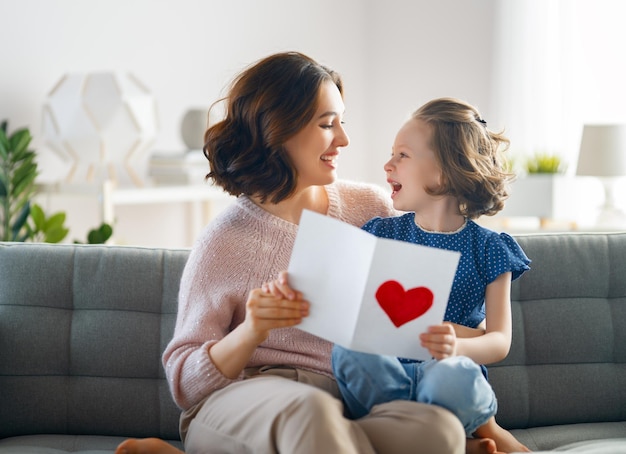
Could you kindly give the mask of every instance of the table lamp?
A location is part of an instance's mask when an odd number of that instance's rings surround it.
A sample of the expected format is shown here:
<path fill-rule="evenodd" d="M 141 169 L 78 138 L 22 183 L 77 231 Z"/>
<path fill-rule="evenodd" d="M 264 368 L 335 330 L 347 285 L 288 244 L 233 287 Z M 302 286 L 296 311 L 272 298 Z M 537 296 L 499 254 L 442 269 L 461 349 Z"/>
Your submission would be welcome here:
<path fill-rule="evenodd" d="M 626 176 L 626 124 L 605 124 L 591 125 L 584 125 L 576 175 L 598 177 L 602 182 L 605 194 L 604 202 L 597 220 L 598 226 L 609 226 L 626 227 L 626 213 L 616 206 L 614 189 L 616 181 L 622 177 Z"/>
<path fill-rule="evenodd" d="M 144 153 L 155 140 L 157 129 L 157 116 L 155 100 L 147 88 L 132 74 L 107 72 L 66 74 L 49 93 L 43 109 L 43 133 L 46 145 L 71 166 L 65 178 L 66 183 L 85 182 L 100 183 L 104 181 L 123 182 L 130 180 L 135 186 L 143 186 L 143 174 L 147 174 L 148 157 Z"/>

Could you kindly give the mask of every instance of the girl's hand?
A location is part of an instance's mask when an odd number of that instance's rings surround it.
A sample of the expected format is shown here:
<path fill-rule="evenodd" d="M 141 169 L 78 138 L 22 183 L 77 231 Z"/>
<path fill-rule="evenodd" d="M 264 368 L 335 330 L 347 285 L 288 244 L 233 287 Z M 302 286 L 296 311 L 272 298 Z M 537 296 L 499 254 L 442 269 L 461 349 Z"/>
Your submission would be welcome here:
<path fill-rule="evenodd" d="M 427 332 L 420 334 L 421 345 L 428 350 L 432 357 L 438 360 L 444 359 L 449 357 L 456 356 L 457 352 L 457 338 L 453 325 L 444 322 L 443 324 L 430 326 L 427 331 Z"/>
<path fill-rule="evenodd" d="M 247 332 L 258 345 L 266 339 L 272 329 L 296 326 L 301 322 L 303 317 L 307 316 L 309 312 L 309 303 L 303 299 L 301 293 L 290 288 L 287 281 L 287 272 L 281 272 L 276 280 L 263 284 L 261 288 L 252 290 L 249 294 L 246 304 L 246 316 L 243 324 L 247 328 Z"/>

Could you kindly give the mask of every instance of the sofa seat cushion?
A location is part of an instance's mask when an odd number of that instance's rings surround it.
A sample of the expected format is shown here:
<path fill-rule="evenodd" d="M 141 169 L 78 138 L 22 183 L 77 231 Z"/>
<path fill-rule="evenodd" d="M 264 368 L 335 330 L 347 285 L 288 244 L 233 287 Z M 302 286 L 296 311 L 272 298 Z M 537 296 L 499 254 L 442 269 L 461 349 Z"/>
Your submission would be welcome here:
<path fill-rule="evenodd" d="M 534 451 L 534 454 L 545 454 L 559 452 L 569 452 L 583 454 L 621 454 L 626 453 L 626 438 L 619 438 L 621 439 L 597 440 L 593 440 L 576 443 L 563 446 L 553 451 Z M 523 454 L 521 453 L 512 453 L 515 454 Z"/>
<path fill-rule="evenodd" d="M 599 440 L 593 440 L 576 443 L 559 448 L 557 451 L 562 452 L 560 451 L 574 452 L 588 454 L 617 454 L 626 452 L 626 438 L 619 438 L 621 439 Z"/>
<path fill-rule="evenodd" d="M 517 429 L 511 430 L 511 433 L 521 442 L 534 452 L 555 450 L 555 449 L 590 440 L 612 440 L 619 439 L 624 440 L 626 436 L 626 422 L 604 422 L 602 423 L 594 423 L 566 424 L 553 426 L 537 427 L 526 429 Z M 626 444 L 624 444 L 621 451 L 613 451 L 615 452 L 626 453 Z"/>
<path fill-rule="evenodd" d="M 0 439 L 0 454 L 64 454 L 68 453 L 81 454 L 112 454 L 120 443 L 126 439 L 123 437 L 107 436 L 69 435 L 27 435 Z M 169 443 L 182 450 L 182 442 L 168 439 Z"/>

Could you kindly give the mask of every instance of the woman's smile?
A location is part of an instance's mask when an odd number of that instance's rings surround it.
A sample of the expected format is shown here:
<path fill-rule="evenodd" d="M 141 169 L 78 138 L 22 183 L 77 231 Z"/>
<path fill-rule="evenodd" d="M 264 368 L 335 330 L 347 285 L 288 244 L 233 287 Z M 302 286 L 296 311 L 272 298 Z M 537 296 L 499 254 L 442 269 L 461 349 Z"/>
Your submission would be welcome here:
<path fill-rule="evenodd" d="M 339 155 L 339 152 L 330 152 L 323 155 L 322 155 L 320 159 L 331 168 L 336 169 L 337 165 L 337 159 Z"/>

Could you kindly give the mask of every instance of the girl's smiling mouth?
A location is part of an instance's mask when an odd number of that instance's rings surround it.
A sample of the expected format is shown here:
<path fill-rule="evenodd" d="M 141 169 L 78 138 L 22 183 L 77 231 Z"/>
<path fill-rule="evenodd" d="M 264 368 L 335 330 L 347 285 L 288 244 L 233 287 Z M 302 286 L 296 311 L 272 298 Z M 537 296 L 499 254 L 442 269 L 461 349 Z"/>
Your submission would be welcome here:
<path fill-rule="evenodd" d="M 401 184 L 392 180 L 387 180 L 387 181 L 391 186 L 392 192 L 391 196 L 393 197 L 401 190 L 402 186 Z"/>

